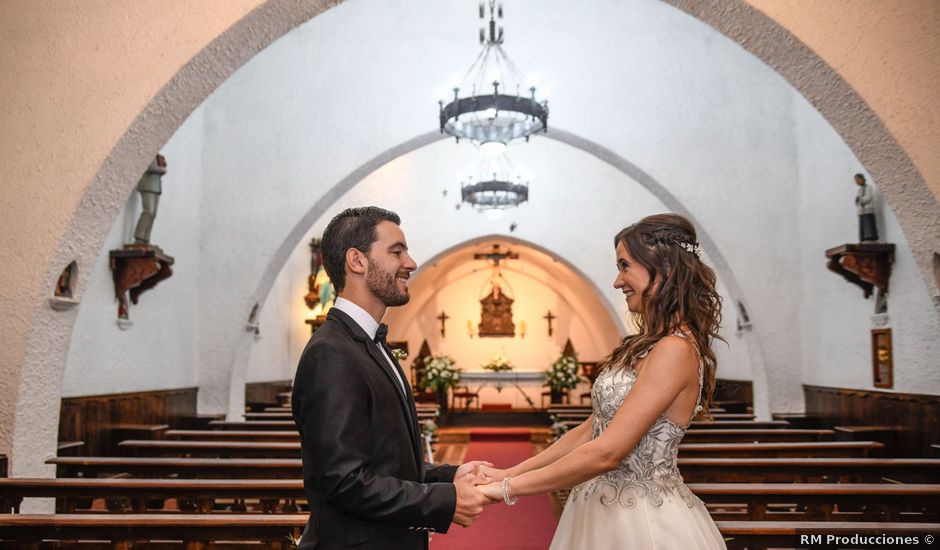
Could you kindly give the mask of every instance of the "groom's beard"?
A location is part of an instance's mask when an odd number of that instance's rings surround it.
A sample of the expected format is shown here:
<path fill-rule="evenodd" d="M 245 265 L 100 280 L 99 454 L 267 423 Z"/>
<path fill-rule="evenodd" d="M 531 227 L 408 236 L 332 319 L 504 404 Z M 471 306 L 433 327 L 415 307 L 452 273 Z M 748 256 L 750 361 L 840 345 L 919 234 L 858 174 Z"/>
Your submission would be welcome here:
<path fill-rule="evenodd" d="M 404 291 L 399 290 L 396 274 L 384 271 L 370 258 L 368 260 L 368 274 L 366 278 L 367 286 L 374 296 L 380 299 L 385 306 L 390 307 L 405 305 L 411 299 L 406 286 Z"/>

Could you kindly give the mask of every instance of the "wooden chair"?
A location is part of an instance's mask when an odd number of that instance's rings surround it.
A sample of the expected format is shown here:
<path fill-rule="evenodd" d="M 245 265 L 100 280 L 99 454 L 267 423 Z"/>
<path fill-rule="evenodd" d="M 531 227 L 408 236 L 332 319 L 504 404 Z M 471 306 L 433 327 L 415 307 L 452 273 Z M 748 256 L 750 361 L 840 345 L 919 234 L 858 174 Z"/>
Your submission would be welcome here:
<path fill-rule="evenodd" d="M 462 410 L 468 410 L 474 401 L 479 405 L 480 404 L 479 397 L 479 391 L 475 392 L 470 390 L 469 386 L 456 386 L 452 392 L 452 406 L 455 410 L 458 404 L 457 403 L 458 399 L 462 401 Z"/>
<path fill-rule="evenodd" d="M 580 404 L 584 404 L 586 399 L 589 404 L 591 401 L 591 389 L 599 374 L 598 367 L 598 362 L 580 362 L 582 373 L 589 383 L 588 391 L 581 393 L 579 397 Z"/>

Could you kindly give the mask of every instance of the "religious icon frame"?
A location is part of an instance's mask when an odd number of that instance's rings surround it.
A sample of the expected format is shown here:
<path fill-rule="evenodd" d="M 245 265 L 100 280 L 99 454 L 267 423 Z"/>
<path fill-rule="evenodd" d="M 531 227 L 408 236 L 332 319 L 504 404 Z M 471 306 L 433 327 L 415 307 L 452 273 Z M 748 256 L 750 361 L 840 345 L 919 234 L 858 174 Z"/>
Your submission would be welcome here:
<path fill-rule="evenodd" d="M 871 346 L 872 360 L 873 386 L 879 388 L 893 388 L 893 359 L 892 332 L 890 328 L 871 329 Z"/>

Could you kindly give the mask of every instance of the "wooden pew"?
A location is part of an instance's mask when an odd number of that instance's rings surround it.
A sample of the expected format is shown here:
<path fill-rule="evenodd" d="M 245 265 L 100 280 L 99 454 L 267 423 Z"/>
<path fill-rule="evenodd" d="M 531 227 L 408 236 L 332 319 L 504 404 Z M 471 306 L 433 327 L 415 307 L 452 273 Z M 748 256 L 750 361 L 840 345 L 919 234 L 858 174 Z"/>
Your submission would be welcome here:
<path fill-rule="evenodd" d="M 791 442 L 769 443 L 681 443 L 678 447 L 680 457 L 694 458 L 699 457 L 721 457 L 725 458 L 750 457 L 867 457 L 883 449 L 884 445 L 878 442 L 864 441 L 857 442 Z"/>
<path fill-rule="evenodd" d="M 687 483 L 723 483 L 736 482 L 775 483 L 838 482 L 889 481 L 911 483 L 940 483 L 940 459 L 833 458 L 679 458 L 679 470 Z"/>
<path fill-rule="evenodd" d="M 679 458 L 679 469 L 686 481 L 707 483 L 726 482 L 814 482 L 823 480 L 856 482 L 889 480 L 910 483 L 940 483 L 940 459 L 824 458 Z M 136 477 L 155 478 L 176 475 L 182 478 L 230 479 L 245 478 L 302 479 L 301 459 L 156 458 L 122 457 L 55 457 L 45 462 L 58 466 L 58 477 L 93 477 L 125 473 Z"/>
<path fill-rule="evenodd" d="M 288 407 L 291 405 L 292 392 L 282 392 L 278 393 L 276 397 L 278 402 L 281 406 Z"/>
<path fill-rule="evenodd" d="M 730 413 L 750 413 L 752 408 L 750 403 L 744 401 L 722 400 L 716 400 L 712 402 L 713 407 L 710 409 L 714 411 L 717 409 L 721 409 Z"/>
<path fill-rule="evenodd" d="M 193 415 L 184 415 L 179 418 L 179 423 L 178 427 L 186 429 L 207 429 L 210 422 L 218 420 L 224 420 L 225 415 L 221 414 L 197 414 Z"/>
<path fill-rule="evenodd" d="M 795 426 L 795 427 L 808 429 L 821 428 L 825 427 L 821 418 L 810 414 L 802 413 L 793 413 L 783 412 L 781 413 L 773 413 L 771 417 L 775 420 L 784 420 L 789 422 Z"/>
<path fill-rule="evenodd" d="M 835 433 L 831 430 L 772 429 L 688 429 L 683 439 L 683 443 L 723 443 L 746 442 L 784 442 L 829 441 L 835 439 Z"/>
<path fill-rule="evenodd" d="M 18 513 L 19 505 L 23 498 L 57 498 L 57 512 L 74 513 L 81 503 L 95 499 L 105 499 L 108 511 L 124 513 L 132 511 L 136 513 L 147 513 L 149 501 L 163 502 L 167 499 L 177 499 L 181 511 L 203 513 L 213 512 L 217 500 L 234 499 L 236 504 L 247 499 L 257 500 L 263 513 L 285 512 L 294 513 L 298 511 L 295 501 L 305 499 L 302 479 L 145 479 L 123 478 L 30 478 L 0 478 L 0 503 L 3 513 Z M 231 507 L 233 511 L 246 511 L 243 505 Z"/>
<path fill-rule="evenodd" d="M 887 456 L 897 456 L 898 452 L 898 433 L 901 428 L 897 426 L 873 425 L 842 425 L 833 427 L 836 440 L 843 441 L 874 440 L 884 443 L 886 446 L 885 452 Z"/>
<path fill-rule="evenodd" d="M 165 439 L 174 440 L 197 440 L 210 441 L 214 440 L 233 441 L 299 441 L 299 433 L 295 430 L 167 430 L 165 434 Z"/>
<path fill-rule="evenodd" d="M 129 456 L 160 457 L 190 456 L 195 457 L 269 458 L 300 458 L 300 440 L 290 441 L 192 441 L 170 440 L 127 440 L 119 443 L 119 447 L 128 452 Z"/>
<path fill-rule="evenodd" d="M 84 447 L 84 441 L 63 441 L 57 443 L 57 456 L 78 456 L 81 452 L 81 448 Z"/>
<path fill-rule="evenodd" d="M 681 443 L 678 447 L 679 455 L 683 457 L 793 457 L 863 457 L 884 448 L 880 442 L 793 442 L 771 443 Z M 300 441 L 188 441 L 174 440 L 129 440 L 119 443 L 120 448 L 128 450 L 132 456 L 171 456 L 261 458 L 300 458 Z"/>
<path fill-rule="evenodd" d="M 724 443 L 761 441 L 770 442 L 828 441 L 834 439 L 834 432 L 830 430 L 749 429 L 719 429 L 711 430 L 691 429 L 686 432 L 683 442 L 696 443 Z M 169 430 L 163 434 L 166 439 L 189 440 L 266 441 L 299 441 L 299 434 L 295 431 L 277 430 Z"/>
<path fill-rule="evenodd" d="M 745 413 L 716 413 L 712 414 L 712 418 L 717 421 L 718 420 L 740 421 L 755 420 L 755 414 Z"/>
<path fill-rule="evenodd" d="M 917 536 L 922 543 L 926 534 L 936 537 L 940 530 L 940 524 L 934 523 L 849 522 L 831 522 L 819 521 L 815 522 L 787 521 L 720 521 L 715 523 L 719 530 L 727 540 L 726 544 L 729 549 L 780 548 L 807 548 L 811 539 L 804 539 L 807 543 L 801 544 L 800 535 L 808 536 L 817 535 L 821 537 L 820 541 L 826 541 L 827 536 L 851 537 L 856 535 L 877 537 L 882 536 L 912 537 Z M 846 547 L 853 548 L 861 547 L 848 542 Z M 813 547 L 821 547 L 820 543 Z M 876 546 L 866 546 L 872 549 Z"/>
<path fill-rule="evenodd" d="M 227 430 L 236 430 L 240 431 L 249 430 L 287 430 L 296 432 L 297 427 L 293 420 L 254 421 L 249 422 L 245 421 L 232 421 L 216 420 L 208 423 L 208 429 Z"/>
<path fill-rule="evenodd" d="M 103 475 L 124 474 L 140 478 L 160 478 L 174 476 L 182 478 L 229 479 L 303 479 L 301 459 L 192 458 L 140 457 L 54 457 L 45 463 L 57 465 L 57 477 L 97 477 Z"/>
<path fill-rule="evenodd" d="M 136 542 L 152 540 L 179 540 L 185 542 L 187 550 L 203 550 L 213 541 L 259 541 L 273 549 L 289 548 L 288 536 L 299 537 L 309 517 L 305 514 L 252 515 L 240 514 L 225 515 L 217 514 L 196 515 L 192 514 L 58 514 L 51 515 L 8 514 L 0 516 L 0 541 L 16 541 L 18 546 L 24 548 L 39 547 L 39 542 L 44 540 L 75 541 L 85 540 L 110 541 L 113 548 L 120 550 L 129 549 Z"/>
<path fill-rule="evenodd" d="M 745 429 L 786 429 L 791 426 L 784 421 L 694 421 L 689 425 L 689 430 L 709 430 L 716 429 L 720 430 Z M 584 420 L 569 420 L 560 422 L 569 429 L 576 427 L 581 424 Z"/>
<path fill-rule="evenodd" d="M 693 421 L 688 428 L 693 429 L 778 429 L 795 428 L 787 422 L 779 420 L 769 421 L 750 421 L 717 420 L 713 421 Z"/>
<path fill-rule="evenodd" d="M 246 421 L 269 421 L 274 420 L 289 421 L 293 422 L 293 418 L 291 412 L 247 412 L 243 415 Z"/>
<path fill-rule="evenodd" d="M 720 520 L 745 519 L 749 520 L 820 521 L 876 521 L 937 522 L 940 518 L 940 484 L 893 484 L 889 483 L 849 484 L 823 483 L 815 484 L 763 483 L 691 483 L 687 486 L 704 502 L 709 505 L 713 519 Z M 743 513 L 715 511 L 716 505 L 721 505 L 725 508 L 730 504 L 747 505 Z M 775 505 L 786 505 L 787 511 L 772 511 Z M 865 512 L 845 512 L 862 507 Z M 905 509 L 912 512 L 902 514 Z"/>

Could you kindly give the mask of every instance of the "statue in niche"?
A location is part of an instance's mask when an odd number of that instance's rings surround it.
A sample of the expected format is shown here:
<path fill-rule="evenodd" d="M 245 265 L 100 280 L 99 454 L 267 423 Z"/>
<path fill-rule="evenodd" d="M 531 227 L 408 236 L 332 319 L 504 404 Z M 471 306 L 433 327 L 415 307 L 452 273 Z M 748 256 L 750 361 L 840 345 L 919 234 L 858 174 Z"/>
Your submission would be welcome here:
<path fill-rule="evenodd" d="M 498 283 L 494 279 L 491 292 L 481 300 L 481 322 L 478 328 L 479 337 L 515 337 L 515 325 L 512 319 L 512 305 L 514 300 L 504 294 Z"/>
<path fill-rule="evenodd" d="M 856 185 L 858 186 L 855 202 L 859 219 L 859 238 L 860 242 L 873 241 L 878 241 L 878 234 L 875 214 L 874 195 L 872 187 L 867 184 L 863 174 L 857 173 L 854 177 Z"/>
<path fill-rule="evenodd" d="M 73 285 L 77 268 L 77 264 L 73 261 L 62 272 L 56 283 L 53 296 L 65 298 L 73 298 Z"/>
<path fill-rule="evenodd" d="M 160 196 L 162 192 L 162 177 L 167 171 L 165 158 L 158 154 L 150 164 L 138 183 L 137 190 L 140 194 L 142 210 L 137 223 L 134 235 L 135 244 L 149 244 L 151 232 L 156 215 Z"/>

